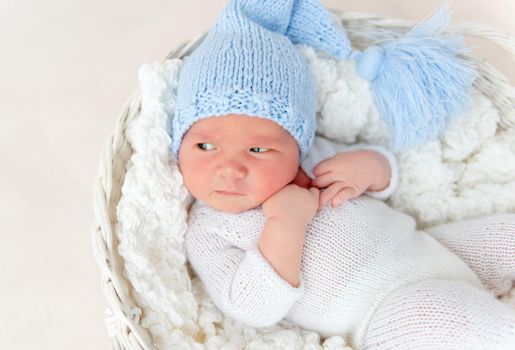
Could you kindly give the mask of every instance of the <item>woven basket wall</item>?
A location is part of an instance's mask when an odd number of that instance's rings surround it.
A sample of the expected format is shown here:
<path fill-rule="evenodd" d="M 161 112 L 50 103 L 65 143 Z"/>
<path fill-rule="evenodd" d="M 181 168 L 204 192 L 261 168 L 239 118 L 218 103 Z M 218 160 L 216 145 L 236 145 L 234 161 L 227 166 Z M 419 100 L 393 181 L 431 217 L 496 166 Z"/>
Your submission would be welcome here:
<path fill-rule="evenodd" d="M 95 222 L 93 229 L 93 248 L 97 263 L 101 270 L 101 283 L 108 305 L 106 312 L 106 325 L 115 349 L 156 349 L 150 333 L 140 325 L 141 309 L 131 298 L 129 282 L 123 277 L 123 261 L 117 251 L 118 242 L 116 237 L 116 207 L 120 198 L 126 170 L 126 165 L 133 152 L 125 134 L 127 127 L 139 114 L 141 107 L 141 96 L 137 90 L 123 108 L 117 120 L 115 129 L 108 141 L 100 160 L 99 172 L 95 182 L 94 201 Z M 466 58 L 474 61 L 479 70 L 480 77 L 476 82 L 476 88 L 484 94 L 499 110 L 501 116 L 500 129 L 515 128 L 515 88 L 508 83 L 507 79 L 491 65 L 468 54 Z M 341 20 L 354 46 L 359 49 L 368 45 L 373 38 L 360 37 L 357 33 L 374 30 L 381 34 L 381 28 L 401 34 L 406 31 L 415 23 L 407 21 L 387 18 L 366 14 L 343 12 L 332 10 L 330 11 Z M 501 47 L 515 60 L 515 39 L 495 29 L 475 24 L 462 24 L 449 29 L 461 33 L 466 37 L 476 37 L 484 39 Z M 165 59 L 182 58 L 189 55 L 202 40 L 202 37 L 183 44 L 171 51 Z"/>

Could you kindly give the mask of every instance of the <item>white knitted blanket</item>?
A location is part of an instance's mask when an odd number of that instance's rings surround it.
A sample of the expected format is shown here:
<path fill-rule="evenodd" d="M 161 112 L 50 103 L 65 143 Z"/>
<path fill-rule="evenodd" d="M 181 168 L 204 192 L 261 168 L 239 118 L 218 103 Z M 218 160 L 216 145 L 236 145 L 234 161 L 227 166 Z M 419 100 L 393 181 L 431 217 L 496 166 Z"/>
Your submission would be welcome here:
<path fill-rule="evenodd" d="M 175 106 L 176 78 L 182 62 L 177 59 L 162 64 L 148 64 L 141 67 L 139 73 L 142 95 L 142 113 L 132 122 L 127 131 L 128 139 L 134 151 L 129 162 L 123 189 L 123 195 L 117 207 L 119 251 L 125 262 L 124 274 L 133 286 L 132 297 L 143 310 L 141 324 L 148 329 L 161 349 L 349 349 L 342 337 L 321 338 L 317 333 L 306 331 L 286 321 L 272 327 L 256 329 L 224 317 L 204 292 L 199 281 L 187 268 L 183 240 L 186 228 L 187 208 L 191 201 L 175 163 L 170 158 L 168 148 L 170 141 L 167 130 Z M 450 221 L 480 216 L 497 212 L 515 212 L 515 129 L 502 133 L 497 130 L 499 115 L 489 100 L 475 92 L 473 100 L 463 117 L 455 120 L 438 141 L 429 142 L 419 148 L 398 154 L 400 177 L 399 188 L 389 201 L 390 205 L 415 217 L 420 228 Z M 354 73 L 353 63 L 336 61 L 309 48 L 302 48 L 303 52 L 309 61 L 317 81 L 317 110 L 319 114 L 319 133 L 345 143 L 363 142 L 387 146 L 386 127 L 379 118 L 372 101 L 367 83 Z M 515 294 L 513 289 L 512 295 L 504 300 L 515 304 Z"/>

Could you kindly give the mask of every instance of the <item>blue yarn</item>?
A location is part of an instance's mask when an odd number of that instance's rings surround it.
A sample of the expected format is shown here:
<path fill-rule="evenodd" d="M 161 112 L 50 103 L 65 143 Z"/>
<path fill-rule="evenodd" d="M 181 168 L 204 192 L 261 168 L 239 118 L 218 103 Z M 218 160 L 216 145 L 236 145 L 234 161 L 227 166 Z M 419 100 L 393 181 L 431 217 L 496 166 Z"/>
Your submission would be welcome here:
<path fill-rule="evenodd" d="M 316 129 L 315 88 L 313 76 L 307 62 L 293 44 L 306 44 L 340 58 L 346 58 L 352 52 L 349 40 L 344 33 L 332 23 L 328 11 L 316 0 L 230 0 L 204 40 L 185 62 L 179 75 L 176 109 L 172 124 L 172 141 L 171 150 L 177 160 L 183 136 L 195 122 L 208 117 L 232 114 L 244 114 L 273 120 L 287 130 L 298 143 L 301 160 L 306 157 L 313 141 Z"/>
<path fill-rule="evenodd" d="M 477 75 L 472 63 L 457 56 L 464 51 L 461 37 L 456 34 L 441 34 L 450 19 L 450 7 L 445 3 L 431 18 L 415 27 L 404 36 L 383 46 L 381 51 L 377 47 L 369 52 L 365 51 L 357 60 L 357 71 L 362 77 L 371 81 L 371 88 L 378 111 L 385 121 L 390 131 L 390 147 L 396 151 L 436 138 L 439 133 L 448 123 L 450 119 L 460 114 L 464 109 L 470 97 L 470 90 Z M 378 56 L 382 56 L 382 63 L 377 63 Z"/>
<path fill-rule="evenodd" d="M 314 80 L 309 66 L 294 44 L 306 44 L 340 59 L 357 58 L 357 74 L 370 81 L 375 103 L 390 132 L 391 148 L 396 151 L 435 138 L 451 119 L 463 111 L 470 95 L 470 89 L 477 75 L 471 63 L 459 57 L 464 51 L 461 37 L 456 34 L 443 34 L 443 28 L 450 22 L 450 8 L 446 3 L 428 20 L 416 26 L 402 38 L 386 41 L 382 47 L 372 45 L 362 53 L 353 52 L 346 34 L 332 23 L 329 14 L 317 0 L 230 0 L 204 40 L 185 62 L 179 75 L 176 109 L 171 128 L 172 140 L 171 151 L 177 159 L 183 136 L 194 123 L 204 118 L 230 114 L 244 114 L 273 120 L 286 129 L 298 143 L 302 160 L 306 157 L 312 143 L 316 129 Z"/>

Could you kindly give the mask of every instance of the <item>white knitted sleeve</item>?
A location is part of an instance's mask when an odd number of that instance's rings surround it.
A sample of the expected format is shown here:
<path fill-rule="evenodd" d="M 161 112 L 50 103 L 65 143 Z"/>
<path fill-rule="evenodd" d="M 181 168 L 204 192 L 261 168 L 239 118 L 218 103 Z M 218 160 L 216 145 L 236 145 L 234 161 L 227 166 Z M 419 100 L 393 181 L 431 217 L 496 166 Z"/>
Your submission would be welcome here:
<path fill-rule="evenodd" d="M 304 282 L 301 275 L 299 287 L 295 288 L 279 276 L 268 262 L 261 254 L 257 246 L 248 250 L 238 248 L 219 235 L 214 227 L 202 227 L 200 222 L 189 227 L 185 241 L 188 258 L 193 268 L 203 283 L 208 294 L 218 308 L 228 316 L 254 327 L 263 327 L 272 325 L 283 319 L 297 300 L 301 297 L 304 287 Z"/>
<path fill-rule="evenodd" d="M 312 171 L 320 161 L 331 157 L 340 152 L 345 152 L 365 149 L 369 149 L 377 152 L 383 155 L 389 162 L 391 170 L 391 176 L 389 184 L 386 188 L 380 191 L 366 191 L 364 194 L 377 199 L 386 199 L 394 192 L 398 185 L 398 164 L 394 155 L 389 151 L 383 147 L 377 145 L 357 144 L 351 145 L 341 144 L 324 138 L 317 135 L 306 159 L 301 163 L 301 167 L 308 176 L 313 179 L 316 178 Z"/>

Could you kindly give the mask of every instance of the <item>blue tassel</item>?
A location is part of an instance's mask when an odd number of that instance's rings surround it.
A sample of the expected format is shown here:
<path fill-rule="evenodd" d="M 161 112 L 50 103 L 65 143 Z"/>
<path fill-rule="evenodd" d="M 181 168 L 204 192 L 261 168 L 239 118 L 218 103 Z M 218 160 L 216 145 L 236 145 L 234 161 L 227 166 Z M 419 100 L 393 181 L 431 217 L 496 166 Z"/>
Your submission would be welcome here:
<path fill-rule="evenodd" d="M 451 14 L 449 5 L 445 3 L 430 19 L 416 26 L 402 38 L 388 43 L 382 47 L 374 46 L 368 48 L 357 57 L 357 71 L 359 75 L 370 81 L 375 102 L 390 131 L 390 147 L 396 151 L 436 138 L 441 130 L 448 124 L 449 120 L 463 112 L 470 97 L 470 91 L 477 74 L 471 62 L 457 56 L 465 51 L 461 36 L 457 34 L 443 34 L 444 27 L 449 23 Z"/>

